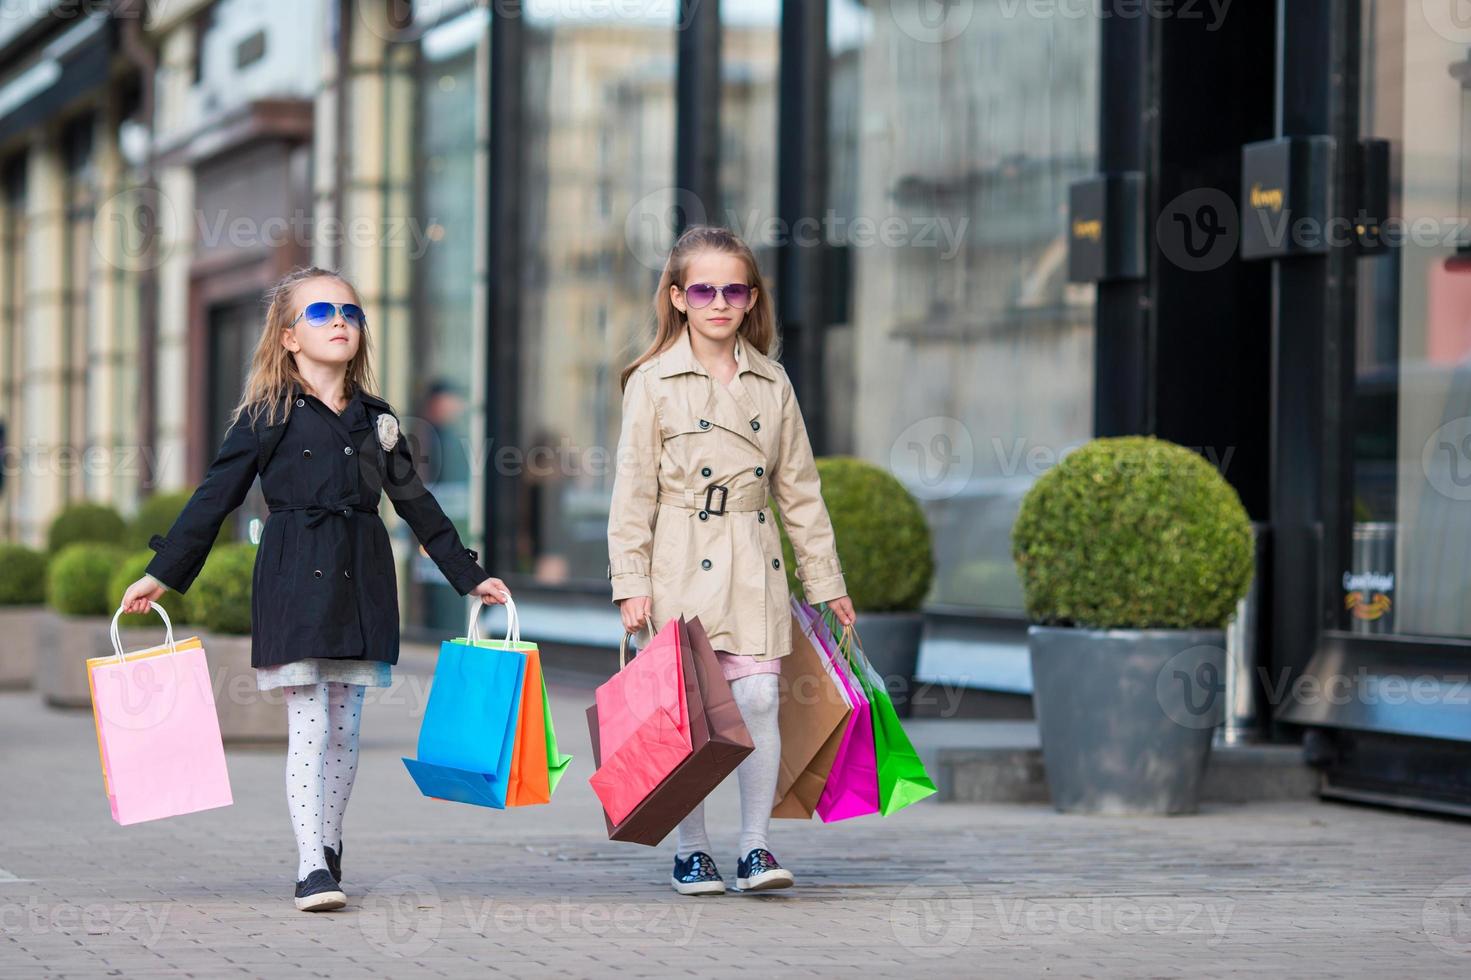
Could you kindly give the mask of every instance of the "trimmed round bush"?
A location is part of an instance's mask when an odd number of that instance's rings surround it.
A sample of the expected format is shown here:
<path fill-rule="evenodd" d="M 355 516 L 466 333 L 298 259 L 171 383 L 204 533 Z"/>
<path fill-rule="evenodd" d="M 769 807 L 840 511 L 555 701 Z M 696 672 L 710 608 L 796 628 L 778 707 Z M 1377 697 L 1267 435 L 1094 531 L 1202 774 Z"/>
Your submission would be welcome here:
<path fill-rule="evenodd" d="M 816 460 L 823 495 L 831 520 L 850 598 L 859 612 L 917 611 L 927 594 L 933 581 L 934 563 L 929 527 L 919 503 L 893 474 L 867 461 L 851 457 L 827 457 Z M 777 515 L 789 587 L 795 594 L 802 595 L 793 548 Z"/>
<path fill-rule="evenodd" d="M 224 634 L 247 635 L 251 632 L 251 606 L 253 575 L 257 546 L 242 542 L 214 547 L 190 590 L 189 603 L 193 622 L 204 625 L 209 630 Z"/>
<path fill-rule="evenodd" d="M 17 544 L 0 542 L 0 606 L 36 605 L 45 602 L 47 561 L 44 554 Z"/>
<path fill-rule="evenodd" d="M 116 545 L 82 542 L 69 545 L 56 554 L 49 564 L 47 580 L 47 605 L 60 613 L 76 616 L 110 616 L 118 607 L 122 594 L 112 595 L 110 589 L 112 576 L 125 557 L 125 551 Z"/>
<path fill-rule="evenodd" d="M 124 541 L 127 529 L 126 523 L 116 509 L 106 505 L 81 501 L 63 508 L 52 521 L 48 534 L 48 550 L 53 556 L 69 545 L 83 542 L 121 545 Z"/>
<path fill-rule="evenodd" d="M 1028 617 L 1037 624 L 1098 629 L 1216 629 L 1224 627 L 1248 589 L 1253 572 L 1253 538 L 1249 518 L 1235 490 L 1209 463 L 1191 450 L 1150 436 L 1098 439 L 1075 450 L 1041 476 L 1025 496 L 1012 532 L 1013 555 L 1022 584 Z"/>
<path fill-rule="evenodd" d="M 147 567 L 156 555 L 151 549 L 129 553 L 110 579 L 109 592 L 114 601 L 114 611 L 128 588 L 145 574 Z M 163 605 L 173 624 L 184 624 L 190 622 L 189 597 L 167 591 L 158 604 Z M 161 623 L 161 618 L 151 611 L 143 614 L 124 614 L 119 621 L 120 628 L 141 627 L 155 627 Z"/>
<path fill-rule="evenodd" d="M 149 541 L 154 534 L 167 535 L 177 518 L 193 495 L 192 490 L 176 490 L 154 494 L 141 503 L 137 512 L 128 524 L 126 542 L 129 548 L 140 550 L 149 547 Z M 216 539 L 216 545 L 228 543 L 231 538 L 230 521 L 225 521 Z"/>

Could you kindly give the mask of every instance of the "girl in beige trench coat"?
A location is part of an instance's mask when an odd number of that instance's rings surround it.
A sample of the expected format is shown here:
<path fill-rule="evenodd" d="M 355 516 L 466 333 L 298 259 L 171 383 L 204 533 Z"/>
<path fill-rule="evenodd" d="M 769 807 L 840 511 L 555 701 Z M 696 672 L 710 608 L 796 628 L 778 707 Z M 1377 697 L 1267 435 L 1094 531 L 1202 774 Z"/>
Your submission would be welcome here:
<path fill-rule="evenodd" d="M 827 603 L 844 626 L 854 620 L 810 444 L 790 381 L 772 355 L 776 336 L 773 313 L 755 258 L 746 244 L 726 229 L 694 226 L 679 237 L 666 264 L 655 299 L 657 334 L 651 347 L 625 370 L 622 426 L 608 530 L 612 592 L 628 632 L 680 616 L 699 617 L 717 653 L 756 748 L 737 769 L 743 814 L 736 886 L 744 892 L 791 886 L 793 877 L 766 848 L 780 758 L 778 679 L 781 659 L 791 651 L 791 620 L 780 538 L 767 498 L 774 497 L 794 549 L 807 600 Z M 710 855 L 702 804 L 679 825 L 672 884 L 680 894 L 721 894 L 726 888 Z"/>

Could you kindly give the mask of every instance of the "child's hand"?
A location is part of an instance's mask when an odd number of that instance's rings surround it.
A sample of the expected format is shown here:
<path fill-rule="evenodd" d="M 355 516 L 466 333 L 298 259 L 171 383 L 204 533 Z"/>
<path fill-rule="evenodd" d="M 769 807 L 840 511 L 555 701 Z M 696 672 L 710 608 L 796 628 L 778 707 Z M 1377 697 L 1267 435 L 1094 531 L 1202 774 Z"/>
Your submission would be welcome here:
<path fill-rule="evenodd" d="M 151 602 L 161 598 L 167 589 L 150 575 L 145 575 L 127 588 L 121 603 L 122 608 L 129 613 L 145 613 L 149 611 Z"/>
<path fill-rule="evenodd" d="M 619 607 L 625 631 L 630 634 L 638 632 L 650 619 L 651 613 L 652 599 L 648 596 L 638 596 L 624 599 L 619 601 Z"/>
<path fill-rule="evenodd" d="M 841 625 L 846 627 L 856 624 L 856 614 L 850 598 L 845 595 L 827 603 Z"/>
<path fill-rule="evenodd" d="M 503 581 L 497 578 L 492 577 L 486 579 L 472 590 L 471 595 L 480 597 L 485 605 L 497 604 L 504 604 L 510 596 L 509 590 Z"/>

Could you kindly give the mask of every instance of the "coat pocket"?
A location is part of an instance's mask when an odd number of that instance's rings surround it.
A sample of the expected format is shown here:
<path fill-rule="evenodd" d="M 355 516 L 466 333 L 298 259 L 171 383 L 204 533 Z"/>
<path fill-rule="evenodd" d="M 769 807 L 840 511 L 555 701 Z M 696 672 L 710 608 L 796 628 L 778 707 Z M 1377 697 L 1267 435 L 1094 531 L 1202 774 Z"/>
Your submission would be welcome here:
<path fill-rule="evenodd" d="M 296 543 L 296 522 L 291 512 L 286 512 L 278 516 L 280 526 L 277 535 L 277 552 L 275 564 L 275 572 L 279 574 L 286 568 L 287 556 L 295 553 Z"/>

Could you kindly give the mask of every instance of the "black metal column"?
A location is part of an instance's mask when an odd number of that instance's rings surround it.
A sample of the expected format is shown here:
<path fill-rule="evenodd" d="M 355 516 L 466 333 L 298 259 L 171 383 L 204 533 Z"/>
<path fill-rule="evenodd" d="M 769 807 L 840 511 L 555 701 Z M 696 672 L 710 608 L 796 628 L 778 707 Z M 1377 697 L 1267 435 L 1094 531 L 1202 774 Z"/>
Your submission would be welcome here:
<path fill-rule="evenodd" d="M 1314 652 L 1321 631 L 1338 623 L 1338 590 L 1329 586 L 1347 562 L 1351 527 L 1344 511 L 1352 502 L 1349 442 L 1353 384 L 1353 303 L 1357 258 L 1353 248 L 1336 247 L 1324 254 L 1277 260 L 1273 264 L 1272 342 L 1273 348 L 1270 510 L 1274 542 L 1270 624 L 1273 677 L 1296 677 Z M 1359 4 L 1336 0 L 1279 0 L 1277 135 L 1330 135 L 1337 141 L 1330 183 L 1330 215 L 1353 215 L 1357 176 Z"/>
<path fill-rule="evenodd" d="M 678 201 L 676 235 L 695 223 L 720 224 L 719 205 L 719 161 L 721 82 L 721 22 L 719 0 L 681 0 L 677 33 L 676 104 L 676 186 L 692 195 L 701 212 L 692 214 Z"/>
<path fill-rule="evenodd" d="M 1150 432 L 1154 429 L 1152 386 L 1152 319 L 1148 279 L 1098 283 L 1096 298 L 1094 433 L 1099 437 Z M 1153 120 L 1155 114 L 1153 53 L 1157 45 L 1152 44 L 1153 17 L 1113 17 L 1100 20 L 1099 137 L 1099 172 L 1103 174 L 1152 170 Z M 1152 180 L 1146 180 L 1146 215 L 1154 215 Z"/>
<path fill-rule="evenodd" d="M 778 100 L 778 215 L 783 229 L 795 230 L 803 219 L 820 222 L 828 206 L 828 22 L 826 2 L 785 1 L 782 6 Z M 831 303 L 827 293 L 827 245 L 789 232 L 778 247 L 777 309 L 785 350 L 783 361 L 800 399 L 808 432 L 816 453 L 823 454 L 828 449 L 826 395 L 822 389 L 824 328 Z"/>
<path fill-rule="evenodd" d="M 523 130 L 525 15 L 519 0 L 503 0 L 492 5 L 489 97 L 485 101 L 489 115 L 489 169 L 487 240 L 487 322 L 485 431 L 488 442 L 482 504 L 485 523 L 485 566 L 514 574 L 514 540 L 518 489 L 515 475 L 501 472 L 494 462 L 498 451 L 519 441 L 520 296 L 522 237 L 520 226 L 525 134 Z"/>

